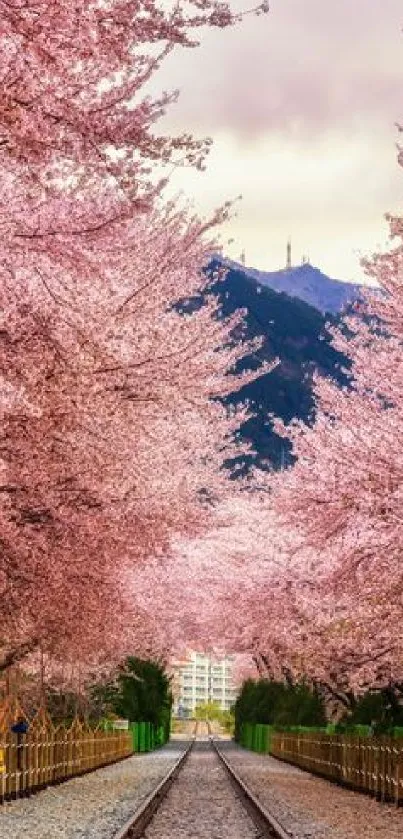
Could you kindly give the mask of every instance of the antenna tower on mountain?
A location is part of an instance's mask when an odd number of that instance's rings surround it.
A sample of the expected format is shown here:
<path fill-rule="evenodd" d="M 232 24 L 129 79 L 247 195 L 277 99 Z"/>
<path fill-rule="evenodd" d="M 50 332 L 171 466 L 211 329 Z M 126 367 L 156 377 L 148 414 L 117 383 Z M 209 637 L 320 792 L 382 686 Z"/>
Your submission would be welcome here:
<path fill-rule="evenodd" d="M 289 238 L 287 242 L 287 254 L 286 265 L 286 269 L 291 269 L 292 265 L 291 260 L 291 238 Z"/>
<path fill-rule="evenodd" d="M 240 260 L 241 264 L 245 266 L 245 250 L 242 250 L 240 257 Z"/>

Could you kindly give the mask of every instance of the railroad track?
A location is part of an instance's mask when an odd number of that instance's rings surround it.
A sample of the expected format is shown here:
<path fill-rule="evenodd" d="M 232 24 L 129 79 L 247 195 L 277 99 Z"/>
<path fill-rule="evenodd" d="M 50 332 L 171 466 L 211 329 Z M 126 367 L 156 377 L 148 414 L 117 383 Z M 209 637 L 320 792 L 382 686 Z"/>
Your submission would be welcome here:
<path fill-rule="evenodd" d="M 198 837 L 197 826 L 202 826 L 201 836 L 217 835 L 217 827 L 223 831 L 223 837 L 236 837 L 260 839 L 290 839 L 290 835 L 258 800 L 234 770 L 212 737 L 196 742 L 196 733 L 202 726 L 196 727 L 192 740 L 187 746 L 173 767 L 127 823 L 114 835 L 113 839 L 159 839 L 167 837 L 174 839 L 177 832 L 190 837 Z M 233 820 L 226 826 L 229 811 Z"/>
<path fill-rule="evenodd" d="M 225 767 L 236 794 L 238 798 L 242 801 L 244 807 L 250 813 L 252 820 L 260 829 L 260 837 L 271 837 L 271 839 L 290 839 L 290 835 L 256 797 L 230 764 L 218 747 L 214 740 L 211 740 L 212 745 L 221 762 Z"/>
<path fill-rule="evenodd" d="M 188 758 L 195 742 L 195 734 L 192 740 L 171 769 L 134 814 L 113 837 L 113 839 L 140 839 L 143 835 L 146 828 L 180 772 L 182 767 Z"/>

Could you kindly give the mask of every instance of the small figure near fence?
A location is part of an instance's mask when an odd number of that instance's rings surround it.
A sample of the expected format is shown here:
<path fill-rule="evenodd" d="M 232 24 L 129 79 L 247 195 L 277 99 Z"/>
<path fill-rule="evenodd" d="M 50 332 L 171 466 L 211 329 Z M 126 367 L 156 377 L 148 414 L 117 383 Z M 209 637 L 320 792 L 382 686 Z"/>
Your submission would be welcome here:
<path fill-rule="evenodd" d="M 24 742 L 23 737 L 27 734 L 29 726 L 27 720 L 20 714 L 16 721 L 10 727 L 11 732 L 17 735 L 17 769 L 21 772 L 23 769 L 23 758 Z"/>

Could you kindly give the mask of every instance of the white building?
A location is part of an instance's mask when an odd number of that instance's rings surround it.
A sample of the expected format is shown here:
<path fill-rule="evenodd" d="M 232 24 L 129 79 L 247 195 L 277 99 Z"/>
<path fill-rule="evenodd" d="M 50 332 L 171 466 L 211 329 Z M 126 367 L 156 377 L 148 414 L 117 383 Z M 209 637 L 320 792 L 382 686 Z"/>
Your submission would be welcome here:
<path fill-rule="evenodd" d="M 209 702 L 217 702 L 222 710 L 227 710 L 235 703 L 237 691 L 233 683 L 233 670 L 234 656 L 226 655 L 221 658 L 195 652 L 191 652 L 185 661 L 177 662 L 174 668 L 173 691 L 174 699 L 173 712 L 174 716 L 192 716 L 197 706 Z"/>

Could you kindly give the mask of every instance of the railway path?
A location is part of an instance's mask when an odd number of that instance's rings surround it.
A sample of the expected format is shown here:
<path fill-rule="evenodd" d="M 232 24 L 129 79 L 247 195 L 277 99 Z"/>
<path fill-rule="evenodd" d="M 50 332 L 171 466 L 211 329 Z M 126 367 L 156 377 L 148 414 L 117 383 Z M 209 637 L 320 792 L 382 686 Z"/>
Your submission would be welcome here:
<path fill-rule="evenodd" d="M 144 839 L 186 839 L 220 839 L 227 836 L 233 839 L 255 839 L 257 832 L 255 825 L 235 794 L 227 773 L 214 752 L 209 742 L 197 742 L 178 778 L 144 833 Z"/>
<path fill-rule="evenodd" d="M 207 726 L 201 722 L 196 727 L 197 742 L 191 743 L 173 771 L 169 773 L 168 779 L 122 829 L 113 839 L 177 839 L 247 839 L 289 839 L 289 835 L 261 805 L 233 771 L 221 751 L 209 736 Z"/>

